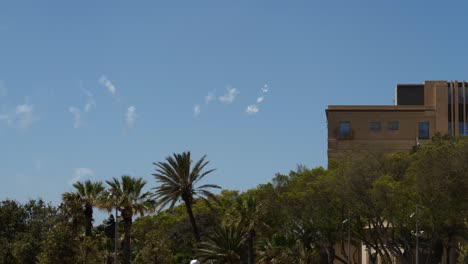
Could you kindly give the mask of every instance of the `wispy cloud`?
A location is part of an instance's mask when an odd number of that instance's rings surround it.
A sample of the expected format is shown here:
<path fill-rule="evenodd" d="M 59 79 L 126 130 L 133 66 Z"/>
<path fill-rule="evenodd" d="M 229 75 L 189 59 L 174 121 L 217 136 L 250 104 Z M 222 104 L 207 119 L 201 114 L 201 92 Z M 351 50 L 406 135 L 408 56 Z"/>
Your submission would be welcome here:
<path fill-rule="evenodd" d="M 0 116 L 0 122 L 6 123 L 6 124 L 10 125 L 12 121 L 12 115 L 10 114 L 5 113 L 1 113 Z"/>
<path fill-rule="evenodd" d="M 116 96 L 117 94 L 117 90 L 113 83 L 104 75 L 103 75 L 99 78 L 98 82 L 104 86 L 112 96 Z"/>
<path fill-rule="evenodd" d="M 133 106 L 128 107 L 127 111 L 125 117 L 126 115 L 126 123 L 128 128 L 133 128 L 135 123 L 136 117 L 137 119 L 136 107 L 132 105 Z"/>
<path fill-rule="evenodd" d="M 264 100 L 264 96 L 261 96 L 257 98 L 257 104 L 259 104 L 263 102 Z"/>
<path fill-rule="evenodd" d="M 96 103 L 94 99 L 93 95 L 90 91 L 86 90 L 83 90 L 87 98 L 84 108 L 84 112 L 90 112 L 96 105 Z"/>
<path fill-rule="evenodd" d="M 15 118 L 17 122 L 18 128 L 23 131 L 27 130 L 35 123 L 37 119 L 35 117 L 33 110 L 33 105 L 27 104 L 17 105 L 15 111 Z"/>
<path fill-rule="evenodd" d="M 227 104 L 232 104 L 236 97 L 239 93 L 236 88 L 227 88 L 227 91 L 225 95 L 219 97 L 219 99 L 222 103 Z"/>
<path fill-rule="evenodd" d="M 95 172 L 92 169 L 88 168 L 76 168 L 74 170 L 72 178 L 69 183 L 72 184 L 81 180 L 85 178 L 90 178 L 95 176 Z"/>
<path fill-rule="evenodd" d="M 71 106 L 67 109 L 73 116 L 74 120 L 73 127 L 76 128 L 82 127 L 85 124 L 83 116 L 87 113 L 89 113 L 96 106 L 96 102 L 93 95 L 90 91 L 86 90 L 83 89 L 83 92 L 86 96 L 86 101 L 83 107 L 83 109 L 77 108 L 79 107 Z"/>
<path fill-rule="evenodd" d="M 83 124 L 81 117 L 81 112 L 79 108 L 75 107 L 69 107 L 69 111 L 74 117 L 74 122 L 73 126 L 74 128 L 78 128 L 82 126 Z"/>
<path fill-rule="evenodd" d="M 32 112 L 33 111 L 32 106 L 32 105 L 27 104 L 23 104 L 21 105 L 17 105 L 16 109 L 16 113 L 19 114 L 28 114 Z"/>
<path fill-rule="evenodd" d="M 214 94 L 210 92 L 211 93 L 207 93 L 209 94 L 205 96 L 205 103 L 208 104 L 215 99 L 215 95 Z"/>
<path fill-rule="evenodd" d="M 248 105 L 246 109 L 246 113 L 250 115 L 251 115 L 255 114 L 259 112 L 259 105 L 263 103 L 265 99 L 265 95 L 267 94 L 269 89 L 267 84 L 265 84 L 261 89 L 261 94 L 258 98 L 257 96 L 256 104 Z"/>
<path fill-rule="evenodd" d="M 246 112 L 246 113 L 250 115 L 255 114 L 259 111 L 258 106 L 256 105 L 249 105 L 248 107 L 247 105 Z"/>
<path fill-rule="evenodd" d="M 196 104 L 195 103 L 194 110 L 194 115 L 197 116 L 201 113 L 201 109 L 200 105 Z"/>
<path fill-rule="evenodd" d="M 38 121 L 38 119 L 34 111 L 34 106 L 28 103 L 20 104 L 12 109 L 8 110 L 4 110 L 0 115 L 0 122 L 9 127 L 15 128 L 23 132 L 27 131 L 32 125 Z"/>

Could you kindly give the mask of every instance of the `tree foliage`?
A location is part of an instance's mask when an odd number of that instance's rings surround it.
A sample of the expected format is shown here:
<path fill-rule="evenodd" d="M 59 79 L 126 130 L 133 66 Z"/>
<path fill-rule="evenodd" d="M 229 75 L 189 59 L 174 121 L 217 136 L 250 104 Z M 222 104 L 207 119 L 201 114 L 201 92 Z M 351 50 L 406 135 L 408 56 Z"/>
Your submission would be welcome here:
<path fill-rule="evenodd" d="M 196 187 L 195 185 L 207 175 L 215 170 L 213 169 L 204 171 L 204 169 L 209 163 L 209 161 L 205 161 L 206 155 L 199 160 L 192 167 L 191 152 L 185 152 L 181 154 L 174 153 L 172 157 L 167 157 L 165 162 L 158 162 L 153 164 L 156 165 L 156 173 L 152 175 L 161 184 L 155 188 L 155 199 L 158 200 L 158 206 L 164 208 L 167 204 L 171 210 L 180 199 L 184 202 L 193 230 L 196 241 L 200 243 L 200 233 L 192 210 L 194 197 L 199 197 L 203 199 L 210 198 L 216 200 L 216 196 L 207 189 L 212 188 L 221 188 L 213 184 L 206 184 Z"/>
<path fill-rule="evenodd" d="M 413 263 L 416 251 L 416 237 L 419 242 L 419 256 L 422 263 L 466 263 L 468 234 L 468 142 L 445 137 L 435 137 L 433 141 L 408 153 L 381 154 L 377 153 L 362 153 L 346 156 L 329 164 L 329 169 L 319 168 L 310 169 L 301 165 L 289 173 L 275 175 L 271 181 L 244 192 L 223 189 L 218 195 L 207 190 L 218 185 L 198 184 L 201 179 L 213 170 L 204 170 L 208 163 L 203 157 L 193 165 L 189 153 L 175 154 L 163 162 L 155 163 L 157 170 L 154 176 L 160 184 L 154 188 L 154 193 L 145 190 L 146 183 L 143 179 L 126 176 L 109 181 L 102 200 L 88 191 L 85 183 L 75 187 L 76 192 L 63 194 L 63 203 L 56 207 L 41 200 L 32 200 L 23 204 L 10 200 L 0 201 L 0 263 L 112 263 L 114 246 L 112 238 L 106 238 L 107 222 L 90 228 L 89 207 L 103 206 L 110 211 L 116 206 L 122 218 L 117 223 L 121 242 L 118 257 L 125 263 L 189 263 L 196 255 L 200 260 L 216 263 L 320 263 L 346 263 L 349 256 L 351 263 L 359 263 L 362 244 L 366 247 L 371 263 L 388 263 L 395 260 L 401 263 Z M 138 214 L 155 211 L 157 203 L 159 213 L 133 218 Z M 348 230 L 350 231 L 351 253 L 347 250 Z M 421 232 L 416 234 L 416 224 Z M 205 203 L 208 199 L 217 203 Z"/>

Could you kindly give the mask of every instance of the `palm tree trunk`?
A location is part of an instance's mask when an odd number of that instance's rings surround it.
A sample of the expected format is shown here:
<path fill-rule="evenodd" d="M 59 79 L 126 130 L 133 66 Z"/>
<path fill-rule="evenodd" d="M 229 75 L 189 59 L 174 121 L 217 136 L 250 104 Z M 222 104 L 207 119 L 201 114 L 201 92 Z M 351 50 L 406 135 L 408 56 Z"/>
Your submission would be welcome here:
<path fill-rule="evenodd" d="M 255 255 L 254 244 L 255 234 L 256 236 L 255 230 L 249 230 L 248 235 L 248 264 L 254 264 L 255 260 Z"/>
<path fill-rule="evenodd" d="M 124 239 L 122 247 L 123 254 L 122 263 L 126 264 L 130 264 L 131 254 L 131 235 L 132 217 L 126 216 L 125 215 L 125 210 L 123 210 L 122 215 L 123 215 L 124 229 Z"/>
<path fill-rule="evenodd" d="M 88 205 L 85 205 L 84 213 L 85 217 L 85 236 L 89 237 L 90 236 L 92 235 L 92 226 L 93 210 L 92 206 Z"/>
<path fill-rule="evenodd" d="M 196 223 L 195 217 L 194 217 L 191 204 L 190 202 L 184 201 L 189 219 L 192 226 L 192 227 L 197 243 L 201 241 L 200 236 L 200 234 L 197 226 Z"/>

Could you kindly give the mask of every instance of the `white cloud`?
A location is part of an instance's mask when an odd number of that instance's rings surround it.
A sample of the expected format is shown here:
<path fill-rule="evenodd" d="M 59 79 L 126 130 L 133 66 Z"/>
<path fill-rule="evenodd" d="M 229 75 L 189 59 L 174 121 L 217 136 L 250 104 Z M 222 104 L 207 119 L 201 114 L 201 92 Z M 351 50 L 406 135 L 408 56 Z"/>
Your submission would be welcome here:
<path fill-rule="evenodd" d="M 3 122 L 7 124 L 7 125 L 11 125 L 12 121 L 12 119 L 10 115 L 6 114 L 0 114 L 0 122 Z"/>
<path fill-rule="evenodd" d="M 129 128 L 133 128 L 135 121 L 137 117 L 136 111 L 136 107 L 134 106 L 129 106 L 126 113 L 126 123 Z"/>
<path fill-rule="evenodd" d="M 74 128 L 78 128 L 84 125 L 84 122 L 82 116 L 82 112 L 86 113 L 91 111 L 96 105 L 93 95 L 90 91 L 86 90 L 83 90 L 87 98 L 86 101 L 82 111 L 80 108 L 72 106 L 69 107 L 68 110 L 74 117 L 74 122 L 73 126 Z"/>
<path fill-rule="evenodd" d="M 246 113 L 250 115 L 258 113 L 259 110 L 257 105 L 249 105 L 248 107 L 247 105 Z"/>
<path fill-rule="evenodd" d="M 205 103 L 208 104 L 215 99 L 215 95 L 212 93 L 207 93 L 209 94 L 205 96 Z"/>
<path fill-rule="evenodd" d="M 79 109 L 75 107 L 69 107 L 69 112 L 73 114 L 74 118 L 74 123 L 73 127 L 76 128 L 78 128 L 82 126 L 83 124 L 81 117 L 81 113 L 80 109 Z"/>
<path fill-rule="evenodd" d="M 112 96 L 116 96 L 117 92 L 116 88 L 113 84 L 106 76 L 102 75 L 99 79 L 98 82 L 107 88 L 108 92 L 111 93 Z"/>
<path fill-rule="evenodd" d="M 227 88 L 227 93 L 224 95 L 219 97 L 219 100 L 223 103 L 227 104 L 231 104 L 235 99 L 236 97 L 239 93 L 236 88 Z"/>
<path fill-rule="evenodd" d="M 26 131 L 38 120 L 34 112 L 33 105 L 26 103 L 25 104 L 21 104 L 10 110 L 4 111 L 0 115 L 0 122 L 10 127 L 16 128 L 24 133 Z"/>
<path fill-rule="evenodd" d="M 194 115 L 197 116 L 201 113 L 201 109 L 200 105 L 196 104 L 194 107 Z"/>
<path fill-rule="evenodd" d="M 246 113 L 250 115 L 251 115 L 255 114 L 259 112 L 259 105 L 264 102 L 265 98 L 265 95 L 268 91 L 268 86 L 266 83 L 261 89 L 261 91 L 262 95 L 258 97 L 255 104 L 247 106 Z"/>
<path fill-rule="evenodd" d="M 32 124 L 36 122 L 36 118 L 35 118 L 33 110 L 33 106 L 29 104 L 23 104 L 21 105 L 17 105 L 15 111 L 15 115 L 17 123 L 19 129 L 24 131 L 28 129 Z"/>
<path fill-rule="evenodd" d="M 92 169 L 88 168 L 76 168 L 74 171 L 72 178 L 69 183 L 72 184 L 79 181 L 84 178 L 90 178 L 95 176 L 95 172 Z"/>
<path fill-rule="evenodd" d="M 96 106 L 96 102 L 95 101 L 92 93 L 86 90 L 84 90 L 84 94 L 85 93 L 87 98 L 86 103 L 84 107 L 84 112 L 89 112 Z"/>
<path fill-rule="evenodd" d="M 27 114 L 32 113 L 32 105 L 24 104 L 22 105 L 17 105 L 16 110 L 16 114 Z"/>

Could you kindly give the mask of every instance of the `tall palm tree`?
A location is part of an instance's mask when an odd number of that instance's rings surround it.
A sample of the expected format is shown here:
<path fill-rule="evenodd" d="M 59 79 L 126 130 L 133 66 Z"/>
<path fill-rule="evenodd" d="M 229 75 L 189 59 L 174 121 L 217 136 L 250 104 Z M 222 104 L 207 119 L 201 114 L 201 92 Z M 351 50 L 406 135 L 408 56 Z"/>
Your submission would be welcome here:
<path fill-rule="evenodd" d="M 123 175 L 120 180 L 114 177 L 112 181 L 105 181 L 109 186 L 109 192 L 113 195 L 109 196 L 106 207 L 110 210 L 116 206 L 121 213 L 124 225 L 124 237 L 122 249 L 123 249 L 123 263 L 127 264 L 130 263 L 131 251 L 131 243 L 130 239 L 133 216 L 138 213 L 143 216 L 145 212 L 153 211 L 155 207 L 155 202 L 150 198 L 151 192 L 143 192 L 143 188 L 147 182 L 140 178 L 135 178 L 127 175 Z"/>
<path fill-rule="evenodd" d="M 192 209 L 195 195 L 201 197 L 202 199 L 211 198 L 216 201 L 216 196 L 206 189 L 211 188 L 222 188 L 217 185 L 211 184 L 206 184 L 196 187 L 194 185 L 208 174 L 214 171 L 214 169 L 203 171 L 203 170 L 210 161 L 205 161 L 206 154 L 191 167 L 192 163 L 190 156 L 190 152 L 184 152 L 181 154 L 174 153 L 172 157 L 171 156 L 167 157 L 165 162 L 152 163 L 157 166 L 156 171 L 153 175 L 161 185 L 155 188 L 154 187 L 155 193 L 154 197 L 158 200 L 158 205 L 162 208 L 169 204 L 169 209 L 172 209 L 177 202 L 181 200 L 184 202 L 194 234 L 196 241 L 200 243 L 200 235 Z"/>
<path fill-rule="evenodd" d="M 252 264 L 255 263 L 255 246 L 256 228 L 261 225 L 267 226 L 266 224 L 262 219 L 264 212 L 264 208 L 261 203 L 258 203 L 254 196 L 250 194 L 245 198 L 240 197 L 236 200 L 235 211 L 235 215 L 232 219 L 245 229 L 247 233 L 248 253 L 248 264 Z"/>
<path fill-rule="evenodd" d="M 102 182 L 91 182 L 90 180 L 86 180 L 84 183 L 80 182 L 73 183 L 73 187 L 75 188 L 75 192 L 67 192 L 62 195 L 63 200 L 67 204 L 80 204 L 83 209 L 83 213 L 85 220 L 85 236 L 91 236 L 92 232 L 93 224 L 92 226 L 93 218 L 93 207 L 100 206 L 101 197 L 104 191 L 104 187 Z"/>

